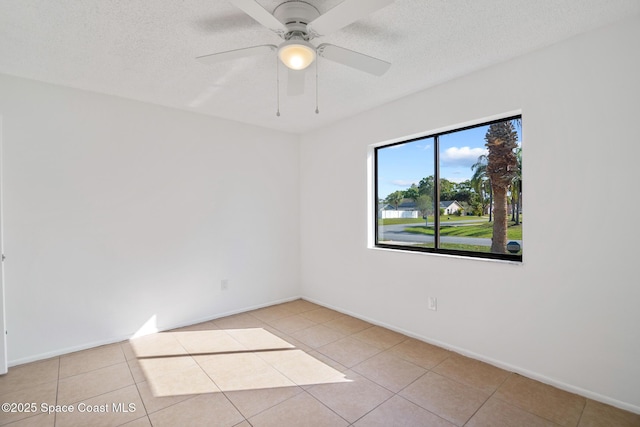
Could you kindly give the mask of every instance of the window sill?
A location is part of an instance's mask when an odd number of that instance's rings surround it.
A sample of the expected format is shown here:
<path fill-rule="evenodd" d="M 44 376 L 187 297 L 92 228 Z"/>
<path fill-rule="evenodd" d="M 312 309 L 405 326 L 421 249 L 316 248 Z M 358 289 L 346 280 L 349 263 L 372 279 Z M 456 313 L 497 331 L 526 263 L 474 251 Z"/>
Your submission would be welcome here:
<path fill-rule="evenodd" d="M 520 266 L 524 264 L 524 261 L 517 261 L 500 259 L 477 257 L 473 257 L 453 254 L 435 253 L 395 248 L 389 248 L 374 246 L 369 246 L 368 249 L 385 252 L 409 254 L 450 258 L 459 259 L 467 261 L 474 261 L 489 262 L 507 264 L 516 265 Z"/>

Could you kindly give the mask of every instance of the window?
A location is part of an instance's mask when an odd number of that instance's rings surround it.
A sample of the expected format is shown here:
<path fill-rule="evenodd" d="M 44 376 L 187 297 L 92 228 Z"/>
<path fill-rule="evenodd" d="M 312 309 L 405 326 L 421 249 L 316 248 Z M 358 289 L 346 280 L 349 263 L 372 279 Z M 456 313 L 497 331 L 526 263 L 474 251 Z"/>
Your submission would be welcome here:
<path fill-rule="evenodd" d="M 521 115 L 378 147 L 374 151 L 375 173 L 375 247 L 518 261 L 522 261 L 523 246 L 522 239 L 523 208 L 522 191 Z"/>

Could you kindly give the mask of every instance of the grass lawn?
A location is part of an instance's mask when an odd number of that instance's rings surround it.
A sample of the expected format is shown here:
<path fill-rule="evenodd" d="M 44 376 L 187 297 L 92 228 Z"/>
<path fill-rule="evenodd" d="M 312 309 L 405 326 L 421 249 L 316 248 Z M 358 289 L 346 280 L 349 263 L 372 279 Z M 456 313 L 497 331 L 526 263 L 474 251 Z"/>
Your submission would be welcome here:
<path fill-rule="evenodd" d="M 493 233 L 493 223 L 486 222 L 484 223 L 469 225 L 442 225 L 446 223 L 441 223 L 440 232 L 440 236 L 474 237 L 479 238 L 491 238 Z M 508 222 L 507 238 L 511 240 L 522 240 L 522 223 L 516 226 L 512 222 Z M 404 231 L 417 234 L 434 235 L 434 226 L 415 226 L 413 227 L 407 227 Z"/>
<path fill-rule="evenodd" d="M 483 252 L 490 253 L 490 246 L 474 245 L 470 245 L 450 243 L 441 243 L 440 247 L 444 249 L 469 251 L 476 252 Z M 414 246 L 432 248 L 435 246 L 432 244 L 418 244 Z"/>

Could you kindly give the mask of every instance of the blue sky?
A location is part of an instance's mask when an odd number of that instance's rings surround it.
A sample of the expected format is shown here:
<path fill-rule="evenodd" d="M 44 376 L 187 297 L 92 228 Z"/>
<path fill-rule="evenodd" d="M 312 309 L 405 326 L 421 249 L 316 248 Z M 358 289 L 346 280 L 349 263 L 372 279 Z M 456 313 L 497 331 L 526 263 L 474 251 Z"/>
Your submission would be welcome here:
<path fill-rule="evenodd" d="M 379 198 L 384 198 L 389 194 L 398 190 L 406 190 L 413 182 L 417 185 L 422 178 L 433 175 L 434 138 L 426 138 L 415 141 L 378 150 L 378 174 Z M 488 129 L 488 125 L 440 136 L 440 176 L 452 182 L 461 182 L 471 178 L 473 174 L 471 167 L 477 160 L 480 155 L 487 154 L 484 137 Z M 516 127 L 519 137 L 520 142 L 520 130 Z"/>

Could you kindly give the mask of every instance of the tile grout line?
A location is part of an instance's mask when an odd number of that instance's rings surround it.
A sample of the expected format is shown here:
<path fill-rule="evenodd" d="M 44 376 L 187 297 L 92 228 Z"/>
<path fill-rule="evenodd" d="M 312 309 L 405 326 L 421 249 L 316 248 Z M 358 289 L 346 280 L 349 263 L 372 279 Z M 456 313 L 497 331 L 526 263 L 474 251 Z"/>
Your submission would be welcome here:
<path fill-rule="evenodd" d="M 526 413 L 542 419 L 560 427 L 561 425 L 550 419 L 544 416 L 532 412 L 527 409 L 520 406 L 512 402 L 506 401 L 495 395 L 495 399 L 507 405 L 511 406 L 520 410 Z M 487 403 L 490 398 L 494 396 L 501 387 L 508 381 L 510 377 L 521 375 L 514 372 L 506 371 L 510 373 L 505 379 L 491 394 L 487 399 L 478 409 L 465 424 L 469 422 L 478 411 Z M 578 427 L 580 419 L 576 425 Z M 582 411 L 581 416 L 582 418 Z"/>
<path fill-rule="evenodd" d="M 282 372 L 274 366 L 270 364 L 271 366 L 291 381 L 305 393 L 335 414 L 346 422 L 348 426 L 353 426 L 355 422 L 357 422 L 362 416 L 360 417 L 352 423 L 339 414 L 333 409 L 312 394 L 306 389 L 299 385 L 295 383 L 292 379 L 288 377 Z M 310 347 L 311 351 L 315 351 L 332 360 L 341 365 L 343 365 L 337 361 L 318 350 L 319 348 L 330 344 L 351 336 L 355 334 L 353 333 L 349 334 L 344 334 L 344 336 L 335 340 L 322 345 L 323 346 L 315 347 L 310 346 L 302 340 L 301 342 Z M 319 325 L 323 325 L 335 319 L 330 319 L 325 322 L 319 323 L 307 318 L 306 316 L 301 316 L 309 320 L 310 320 L 316 324 L 307 328 L 303 328 L 299 331 L 302 331 Z M 289 398 L 282 402 L 280 402 L 276 405 L 262 411 L 259 413 L 262 413 L 291 399 L 294 397 L 299 395 L 300 393 L 296 394 L 296 395 Z M 373 410 L 388 400 L 393 397 L 393 393 L 388 399 L 381 403 L 371 410 Z M 343 334 L 341 331 L 338 331 L 328 326 L 324 326 L 336 332 Z M 265 322 L 271 327 L 280 330 L 269 322 Z M 302 351 L 306 354 L 313 358 L 306 350 L 300 349 Z M 285 335 L 289 336 L 291 334 L 285 333 L 287 332 L 282 331 Z M 348 370 L 352 369 L 346 366 L 344 367 Z M 291 337 L 297 340 L 299 339 L 293 336 Z M 370 381 L 371 380 L 363 376 L 365 378 Z M 313 311 L 314 310 L 310 310 L 306 312 Z M 378 384 L 375 381 L 374 384 Z M 368 413 L 372 411 L 368 411 Z M 303 313 L 298 313 L 301 314 Z M 274 319 L 277 320 L 279 319 Z M 369 328 L 364 328 L 367 329 Z M 378 354 L 380 353 L 375 353 Z M 364 416 L 367 414 L 363 415 Z"/>
<path fill-rule="evenodd" d="M 219 391 L 224 397 L 233 407 L 243 419 L 245 421 L 251 425 L 246 416 L 242 412 L 235 404 L 226 393 L 216 382 L 202 366 L 194 357 L 190 355 L 195 363 L 199 368 L 212 382 L 218 389 Z M 243 345 L 228 333 L 226 334 L 241 345 Z M 235 424 L 237 425 L 243 423 L 241 422 Z M 178 402 L 175 404 L 182 403 L 183 402 Z"/>
<path fill-rule="evenodd" d="M 357 363 L 351 367 L 348 367 L 348 369 L 353 370 L 353 368 L 384 353 L 401 344 L 408 340 L 408 338 L 392 346 L 387 349 L 382 349 L 377 353 L 370 356 Z M 355 339 L 362 343 L 369 345 L 378 349 L 380 349 L 380 348 L 365 342 L 356 338 L 353 339 Z M 415 366 L 419 366 L 412 363 L 412 362 L 404 360 L 405 359 L 400 358 L 400 359 L 409 363 L 411 363 Z M 389 391 L 393 392 L 392 390 Z M 356 334 L 351 334 L 354 335 Z"/>
<path fill-rule="evenodd" d="M 305 393 L 318 402 L 345 421 L 349 425 L 351 425 L 348 420 L 344 419 L 340 414 L 336 413 L 333 409 L 329 407 L 310 393 L 305 388 L 298 384 L 286 375 L 280 370 L 278 368 L 267 362 L 270 366 L 294 384 L 302 391 L 280 402 L 253 415 L 256 416 L 269 410 L 301 394 L 301 393 Z M 307 346 L 313 351 L 317 351 L 317 349 L 301 341 L 297 338 L 286 332 L 280 331 L 284 334 L 301 342 Z M 322 325 L 322 323 L 317 323 L 309 319 L 302 315 L 302 317 L 315 323 L 313 325 L 306 328 L 302 328 L 300 331 L 308 329 L 315 326 Z M 278 330 L 281 330 L 269 322 L 264 322 L 268 325 Z M 308 352 L 303 349 L 298 349 L 311 357 Z M 310 310 L 297 314 L 300 315 L 305 312 L 314 311 Z M 279 337 L 283 340 L 285 338 Z M 278 318 L 273 320 L 279 320 Z M 331 344 L 328 343 L 324 345 Z"/>
<path fill-rule="evenodd" d="M 121 350 L 122 350 L 125 357 L 125 363 L 126 363 L 135 386 L 146 415 L 149 420 L 150 425 L 151 421 L 149 417 L 149 413 L 146 407 L 144 400 L 141 395 L 139 387 L 132 370 L 127 358 L 123 348 L 122 347 L 122 343 L 126 342 L 122 340 L 121 345 Z"/>
<path fill-rule="evenodd" d="M 55 403 L 57 406 L 58 402 L 58 396 L 60 381 L 61 360 L 60 356 L 57 357 L 58 365 L 57 373 L 56 388 L 56 392 Z M 56 426 L 57 422 L 57 412 L 54 412 L 54 427 Z"/>
<path fill-rule="evenodd" d="M 505 378 L 485 400 L 471 415 L 465 422 L 463 425 L 464 426 L 470 422 L 473 418 L 486 404 L 495 394 L 498 390 L 509 378 L 514 373 L 510 372 L 509 373 Z M 498 399 L 497 396 L 496 399 Z"/>
<path fill-rule="evenodd" d="M 402 360 L 406 362 L 410 363 L 423 369 L 426 369 L 424 373 L 409 383 L 404 387 L 394 394 L 397 396 L 409 402 L 443 420 L 447 422 L 455 425 L 455 423 L 444 418 L 440 415 L 435 413 L 419 404 L 401 395 L 400 393 L 424 377 L 430 372 L 443 377 L 447 379 L 451 380 L 461 385 L 469 387 L 468 385 L 460 382 L 448 377 L 433 371 L 433 369 L 439 366 L 451 357 L 451 351 L 447 356 L 439 362 L 428 368 L 413 364 L 412 362 L 404 359 L 398 356 Z M 402 344 L 403 343 L 399 343 L 395 346 Z M 486 401 L 480 406 L 482 407 Z M 471 386 L 472 388 L 476 389 L 475 387 Z M 472 415 L 469 419 L 470 419 L 474 416 Z M 469 420 L 464 423 L 466 424 Z"/>
<path fill-rule="evenodd" d="M 389 397 L 361 416 L 352 423 L 350 425 L 352 426 L 372 412 L 396 396 L 396 393 L 391 392 L 393 394 Z"/>
<path fill-rule="evenodd" d="M 354 371 L 359 375 L 377 385 L 390 392 L 391 394 L 388 398 L 384 400 L 352 422 L 350 422 L 343 417 L 330 407 L 314 396 L 305 389 L 301 389 L 304 391 L 316 400 L 347 422 L 349 426 L 353 426 L 361 419 L 397 395 L 397 393 L 378 383 L 364 375 Z M 352 337 L 358 333 L 371 328 L 375 325 L 371 325 L 358 331 L 349 333 L 344 333 L 328 326 L 324 326 L 326 327 L 340 333 L 344 334 L 344 336 L 336 340 L 323 345 L 317 348 L 312 348 L 312 350 L 317 352 L 341 365 L 342 364 L 319 350 L 319 348 L 345 338 Z M 352 370 L 355 366 L 381 354 L 389 349 L 382 349 L 381 351 L 363 360 L 352 367 L 345 366 L 347 371 Z M 322 323 L 317 323 L 317 325 L 324 325 L 336 319 L 331 319 Z M 406 341 L 408 338 L 388 348 L 392 348 Z M 353 338 L 365 344 L 370 344 L 356 338 Z M 303 330 L 308 329 L 311 327 L 309 327 L 301 329 Z"/>
<path fill-rule="evenodd" d="M 585 396 L 585 399 L 583 407 L 581 411 L 580 416 L 578 419 L 576 426 L 580 426 L 580 423 L 584 415 L 584 412 L 586 408 L 588 401 L 588 400 Z"/>
<path fill-rule="evenodd" d="M 121 341 L 92 348 L 86 350 L 82 350 L 64 355 L 58 356 L 60 364 L 59 376 L 59 380 L 66 380 L 77 376 L 96 371 L 102 369 L 120 364 L 121 362 L 110 363 L 100 367 L 81 372 L 66 376 L 63 378 L 60 377 L 61 365 L 62 359 L 66 357 L 73 357 L 74 354 L 78 354 L 89 351 L 87 352 L 95 351 L 101 348 L 106 347 L 114 346 L 118 345 L 124 357 L 124 362 L 128 361 L 122 349 L 122 343 L 127 342 L 125 341 Z"/>
<path fill-rule="evenodd" d="M 125 425 L 130 422 L 141 419 L 145 416 L 147 418 L 150 424 L 151 424 L 145 404 L 139 389 L 138 384 L 135 380 L 135 378 L 132 371 L 131 372 L 131 367 L 128 362 L 125 351 L 124 352 L 123 343 L 126 341 L 122 341 L 118 343 L 123 356 L 125 360 L 124 362 L 128 369 L 140 401 L 144 409 L 144 415 L 141 416 L 132 420 L 127 421 L 118 425 L 121 426 Z M 121 389 L 116 389 L 119 390 Z"/>
<path fill-rule="evenodd" d="M 248 423 L 252 425 L 249 421 L 249 418 L 252 418 L 256 416 L 272 409 L 290 400 L 299 395 L 306 390 L 300 386 L 296 385 L 296 389 L 297 388 L 301 389 L 299 390 L 301 391 L 275 404 L 264 409 L 259 411 L 248 418 L 235 406 L 229 397 L 227 397 L 238 411 Z M 225 395 L 226 397 L 226 392 L 222 391 Z M 232 391 L 234 390 L 229 390 Z"/>
<path fill-rule="evenodd" d="M 74 405 L 83 402 L 87 400 L 94 399 L 105 395 L 111 393 L 125 389 L 132 386 L 136 386 L 137 385 L 134 380 L 133 384 L 130 384 L 120 387 L 107 391 L 101 393 L 94 396 L 92 396 L 78 400 L 73 402 L 70 402 L 66 405 Z M 146 414 L 146 410 L 145 408 L 145 412 Z M 136 389 L 137 391 L 137 386 Z"/>
<path fill-rule="evenodd" d="M 243 419 L 245 421 L 251 424 L 248 420 L 247 418 L 234 403 L 226 393 L 221 389 L 220 388 L 211 377 L 207 374 L 209 377 L 216 385 L 220 391 L 220 392 L 224 397 L 233 407 Z M 235 425 L 241 424 L 243 421 L 239 422 L 241 423 L 236 423 Z M 205 373 L 206 375 L 206 370 Z"/>
<path fill-rule="evenodd" d="M 509 406 L 513 407 L 526 413 L 549 422 L 555 426 L 562 427 L 562 425 L 541 415 L 532 412 L 513 403 L 504 400 L 499 397 L 495 397 L 495 399 Z M 484 406 L 485 402 L 482 406 Z"/>
<path fill-rule="evenodd" d="M 312 398 L 323 406 L 325 407 L 338 416 L 339 418 L 344 420 L 347 424 L 349 426 L 352 424 L 345 418 L 341 415 L 337 413 L 334 409 L 330 407 L 319 399 L 315 397 L 315 396 L 308 392 L 308 390 L 303 389 L 303 392 L 310 396 Z"/>

